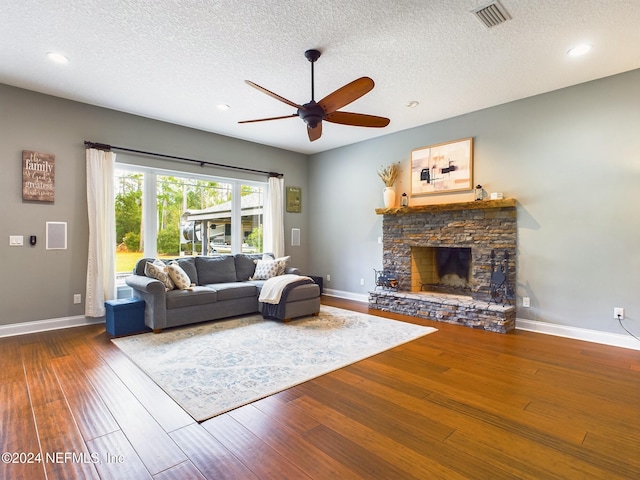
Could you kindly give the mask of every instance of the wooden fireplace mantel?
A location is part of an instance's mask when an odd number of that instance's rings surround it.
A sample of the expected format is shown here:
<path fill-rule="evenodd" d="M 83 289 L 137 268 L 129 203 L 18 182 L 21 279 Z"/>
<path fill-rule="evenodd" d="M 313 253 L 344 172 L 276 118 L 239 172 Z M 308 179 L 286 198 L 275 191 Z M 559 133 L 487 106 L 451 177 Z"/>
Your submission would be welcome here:
<path fill-rule="evenodd" d="M 516 207 L 517 203 L 516 199 L 508 198 L 507 199 L 464 202 L 442 204 L 422 205 L 402 207 L 386 208 L 378 208 L 374 211 L 379 215 L 397 215 L 423 213 L 434 213 L 444 211 L 465 210 L 486 209 L 512 207 Z"/>

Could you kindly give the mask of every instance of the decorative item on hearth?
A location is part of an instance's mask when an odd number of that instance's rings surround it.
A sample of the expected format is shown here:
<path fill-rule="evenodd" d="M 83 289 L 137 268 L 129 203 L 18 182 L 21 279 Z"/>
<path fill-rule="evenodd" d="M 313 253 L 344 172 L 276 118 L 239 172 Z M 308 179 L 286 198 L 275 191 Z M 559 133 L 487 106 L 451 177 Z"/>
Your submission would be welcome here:
<path fill-rule="evenodd" d="M 407 207 L 408 205 L 408 197 L 406 193 L 407 192 L 403 193 L 402 192 L 401 199 L 401 207 Z"/>
<path fill-rule="evenodd" d="M 490 259 L 491 257 L 490 295 L 490 299 L 489 303 L 493 302 L 506 304 L 512 304 L 515 296 L 513 290 L 509 284 L 509 261 L 510 257 L 509 252 L 505 250 L 502 260 L 498 260 L 495 250 L 491 250 Z"/>
<path fill-rule="evenodd" d="M 397 163 L 391 164 L 378 170 L 378 175 L 382 180 L 385 185 L 385 189 L 383 191 L 384 204 L 385 208 L 392 208 L 395 204 L 395 191 L 393 187 L 395 183 L 398 173 L 399 169 Z"/>
<path fill-rule="evenodd" d="M 397 277 L 389 272 L 385 270 L 378 270 L 374 269 L 375 281 L 376 288 L 381 287 L 385 290 L 397 290 L 399 282 Z"/>

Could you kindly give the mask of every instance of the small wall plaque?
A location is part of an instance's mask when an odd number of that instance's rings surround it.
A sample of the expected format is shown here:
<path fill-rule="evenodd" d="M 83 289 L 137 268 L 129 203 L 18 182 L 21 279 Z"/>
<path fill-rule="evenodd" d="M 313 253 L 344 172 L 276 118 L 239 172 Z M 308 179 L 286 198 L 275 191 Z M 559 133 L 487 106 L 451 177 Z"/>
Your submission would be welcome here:
<path fill-rule="evenodd" d="M 299 213 L 301 212 L 301 187 L 286 187 L 286 212 Z"/>
<path fill-rule="evenodd" d="M 22 159 L 23 169 L 22 196 L 24 200 L 44 202 L 53 202 L 55 195 L 55 156 L 52 154 L 41 153 L 32 151 L 23 151 Z"/>

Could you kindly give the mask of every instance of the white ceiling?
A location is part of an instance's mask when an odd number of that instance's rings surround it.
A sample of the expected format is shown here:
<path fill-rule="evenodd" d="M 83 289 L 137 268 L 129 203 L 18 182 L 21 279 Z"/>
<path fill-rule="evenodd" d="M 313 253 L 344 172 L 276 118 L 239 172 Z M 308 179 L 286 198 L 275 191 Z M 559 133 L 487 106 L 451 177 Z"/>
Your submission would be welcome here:
<path fill-rule="evenodd" d="M 342 146 L 499 104 L 626 71 L 640 67 L 640 0 L 500 0 L 513 19 L 488 30 L 472 12 L 491 0 L 46 0 L 0 0 L 0 82 L 65 98 L 309 154 Z M 392 123 L 383 130 L 323 123 L 323 138 L 310 143 L 303 122 L 298 118 L 239 125 L 237 121 L 292 114 L 294 109 L 245 85 L 245 78 L 301 105 L 310 100 L 310 65 L 303 55 L 308 48 L 321 49 L 322 56 L 315 65 L 316 101 L 357 77 L 370 76 L 376 83 L 374 90 L 342 110 L 389 117 Z M 593 44 L 592 52 L 582 58 L 567 57 L 566 50 L 583 41 Z M 67 65 L 53 64 L 44 55 L 53 50 L 69 57 Z M 421 104 L 411 110 L 404 105 L 414 99 Z M 220 102 L 232 107 L 226 112 L 215 109 Z M 109 142 L 109 137 L 90 140 Z"/>

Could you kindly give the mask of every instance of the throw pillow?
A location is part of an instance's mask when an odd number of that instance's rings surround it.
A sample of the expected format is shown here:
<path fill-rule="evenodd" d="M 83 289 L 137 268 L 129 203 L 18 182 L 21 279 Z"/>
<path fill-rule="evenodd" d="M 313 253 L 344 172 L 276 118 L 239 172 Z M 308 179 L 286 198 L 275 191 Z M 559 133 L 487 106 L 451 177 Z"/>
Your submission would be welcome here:
<path fill-rule="evenodd" d="M 282 269 L 281 262 L 274 260 L 257 260 L 255 272 L 251 280 L 266 280 L 273 277 L 280 275 L 279 273 Z"/>
<path fill-rule="evenodd" d="M 156 259 L 153 263 L 149 262 L 145 265 L 145 275 L 152 278 L 156 279 L 162 282 L 167 290 L 172 290 L 176 287 L 167 272 L 167 266 L 160 260 Z"/>
<path fill-rule="evenodd" d="M 184 270 L 180 266 L 177 261 L 171 261 L 167 266 L 169 276 L 175 285 L 177 289 L 183 290 L 190 289 L 192 285 L 190 278 Z"/>
<path fill-rule="evenodd" d="M 184 257 L 175 260 L 178 264 L 184 271 L 189 277 L 191 284 L 198 285 L 198 277 L 196 268 L 195 257 Z"/>
<path fill-rule="evenodd" d="M 292 257 L 288 256 L 283 256 L 285 257 L 280 257 L 275 259 L 276 262 L 279 262 L 280 266 L 280 272 L 277 274 L 280 275 L 284 274 L 286 270 L 289 266 L 290 258 Z"/>

